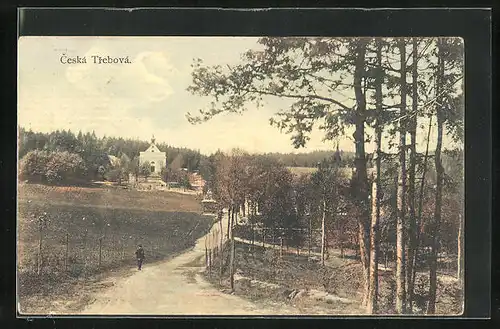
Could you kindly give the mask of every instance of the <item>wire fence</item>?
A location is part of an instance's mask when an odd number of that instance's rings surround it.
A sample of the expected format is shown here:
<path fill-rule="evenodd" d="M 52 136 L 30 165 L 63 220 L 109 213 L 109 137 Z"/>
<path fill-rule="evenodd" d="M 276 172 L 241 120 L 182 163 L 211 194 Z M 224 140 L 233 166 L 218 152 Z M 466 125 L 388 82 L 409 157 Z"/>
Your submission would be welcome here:
<path fill-rule="evenodd" d="M 37 242 L 23 246 L 19 260 L 19 269 L 23 272 L 30 272 L 40 275 L 51 273 L 64 272 L 72 276 L 89 275 L 108 269 L 127 264 L 135 264 L 135 251 L 139 242 L 144 245 L 147 261 L 153 261 L 161 259 L 171 251 L 180 249 L 188 245 L 187 241 L 178 240 L 176 244 L 168 239 L 160 237 L 148 237 L 146 242 L 141 239 L 127 235 L 112 234 L 105 236 L 100 236 L 83 232 L 78 235 L 67 233 L 61 237 L 54 238 L 51 234 L 42 235 L 41 246 L 39 237 Z"/>
<path fill-rule="evenodd" d="M 293 253 L 299 255 L 306 255 L 315 258 L 321 257 L 322 241 L 322 230 L 315 228 L 293 228 L 265 227 L 247 224 L 245 225 L 235 225 L 234 230 L 235 240 L 244 243 L 248 245 L 248 252 L 252 252 L 253 246 L 258 247 L 274 249 L 280 252 L 278 254 L 289 253 Z M 344 237 L 341 241 L 339 232 L 328 231 L 325 237 L 325 257 L 328 259 L 332 253 L 340 257 L 352 258 L 356 259 L 359 258 L 359 243 L 354 235 Z M 396 247 L 394 243 L 381 242 L 379 249 L 379 265 L 386 268 L 392 268 L 396 261 Z M 438 262 L 441 272 L 453 275 L 457 271 L 458 265 L 458 255 L 443 252 L 438 254 Z M 426 269 L 429 264 L 429 248 L 421 248 L 418 253 L 417 268 Z M 207 253 L 207 263 L 209 256 Z"/>

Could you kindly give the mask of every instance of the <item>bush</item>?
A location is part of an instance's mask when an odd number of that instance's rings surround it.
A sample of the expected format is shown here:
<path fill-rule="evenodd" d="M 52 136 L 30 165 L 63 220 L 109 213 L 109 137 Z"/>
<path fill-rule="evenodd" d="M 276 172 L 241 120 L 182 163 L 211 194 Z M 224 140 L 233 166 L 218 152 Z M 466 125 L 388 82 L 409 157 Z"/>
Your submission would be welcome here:
<path fill-rule="evenodd" d="M 104 174 L 104 178 L 109 181 L 115 182 L 119 182 L 124 176 L 121 168 L 110 169 L 107 173 Z"/>
<path fill-rule="evenodd" d="M 40 182 L 45 181 L 45 177 L 47 164 L 49 160 L 49 152 L 45 151 L 38 150 L 34 150 L 27 153 L 22 159 L 20 163 L 20 171 L 19 175 L 21 179 L 25 179 Z"/>
<path fill-rule="evenodd" d="M 34 150 L 25 155 L 22 159 L 20 165 L 20 177 L 23 179 L 53 183 L 74 182 L 83 180 L 87 180 L 87 169 L 83 160 L 78 154 L 70 153 L 66 151 L 61 152 L 55 151 L 51 152 L 45 151 Z"/>

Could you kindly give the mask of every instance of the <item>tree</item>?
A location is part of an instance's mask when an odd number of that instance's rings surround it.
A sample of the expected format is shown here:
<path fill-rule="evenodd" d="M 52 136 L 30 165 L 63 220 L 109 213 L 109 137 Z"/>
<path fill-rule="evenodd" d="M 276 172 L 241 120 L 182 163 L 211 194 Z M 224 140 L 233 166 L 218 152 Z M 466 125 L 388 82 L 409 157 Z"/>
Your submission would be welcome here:
<path fill-rule="evenodd" d="M 140 171 L 139 158 L 139 157 L 136 156 L 130 161 L 128 169 L 130 173 L 132 173 L 135 177 L 135 179 L 137 182 Z"/>
<path fill-rule="evenodd" d="M 382 211 L 386 211 L 393 221 L 384 223 L 384 239 L 396 246 L 396 311 L 400 313 L 411 312 L 418 250 L 421 237 L 431 246 L 430 264 L 435 268 L 430 270 L 431 279 L 430 300 L 435 300 L 437 257 L 438 244 L 453 235 L 450 223 L 443 209 L 454 209 L 450 202 L 436 191 L 432 202 L 427 198 L 428 189 L 423 189 L 428 156 L 433 157 L 436 174 L 436 186 L 442 195 L 447 172 L 438 168 L 442 158 L 437 149 L 435 155 L 418 155 L 416 147 L 418 141 L 417 127 L 423 128 L 433 116 L 437 118 L 441 141 L 437 146 L 442 147 L 444 133 L 453 136 L 459 143 L 463 134 L 463 97 L 455 85 L 461 78 L 463 46 L 458 39 L 445 38 L 438 47 L 434 38 L 412 39 L 411 46 L 407 39 L 325 38 L 259 38 L 260 50 L 249 50 L 244 53 L 240 65 L 206 67 L 200 59 L 193 64 L 193 83 L 188 89 L 194 94 L 214 98 L 208 109 L 202 110 L 195 116 L 188 114 L 188 120 L 194 124 L 206 121 L 221 113 L 243 113 L 251 102 L 259 106 L 270 96 L 289 100 L 289 106 L 270 119 L 270 123 L 291 136 L 292 143 L 298 149 L 306 144 L 313 127 L 320 127 L 327 142 L 345 134 L 345 128 L 352 128 L 355 151 L 353 162 L 354 168 L 351 180 L 348 212 L 356 219 L 360 258 L 362 263 L 364 287 L 363 302 L 369 312 L 377 312 L 377 275 L 380 221 Z M 286 218 L 288 223 L 299 222 L 304 211 L 298 209 L 299 199 L 288 194 L 296 187 L 288 188 L 286 174 L 280 175 L 278 168 L 262 170 L 257 166 L 248 170 L 258 179 L 250 178 L 245 197 L 253 204 L 259 204 L 263 223 L 275 226 Z M 312 161 L 312 155 L 304 159 L 290 155 L 270 154 L 290 166 Z M 366 127 L 375 128 L 376 157 L 372 159 L 365 149 L 365 143 L 372 140 L 371 131 Z M 333 203 L 314 206 L 328 224 L 328 211 L 334 214 Z M 397 145 L 397 154 L 383 153 L 381 147 L 382 134 L 388 132 L 389 152 Z M 381 176 L 392 178 L 386 194 L 392 196 L 386 200 L 381 199 L 382 189 Z M 367 172 L 368 165 L 375 167 L 371 206 L 369 201 L 370 187 Z M 417 197 L 416 184 L 416 174 L 422 172 L 421 193 Z M 288 214 L 280 202 L 287 204 L 287 198 L 294 202 L 289 209 L 298 208 Z M 427 207 L 432 204 L 435 212 L 430 220 L 428 209 L 422 209 L 422 202 Z M 433 312 L 434 305 L 429 301 L 428 311 Z M 442 69 L 437 69 L 442 61 L 447 62 Z M 284 180 L 275 186 L 277 176 Z M 395 186 L 391 186 L 394 177 L 398 178 Z M 411 55 L 406 52 L 410 45 L 412 50 Z M 411 73 L 411 83 L 406 80 Z M 441 87 L 437 90 L 439 76 Z M 409 133 L 410 143 L 405 139 Z"/>
<path fill-rule="evenodd" d="M 151 169 L 149 164 L 145 162 L 141 164 L 140 163 L 139 170 L 139 174 L 143 176 L 145 179 L 146 180 L 151 174 Z"/>
<path fill-rule="evenodd" d="M 375 157 L 375 176 L 372 183 L 372 209 L 371 216 L 372 216 L 370 232 L 370 276 L 367 311 L 370 315 L 378 312 L 378 266 L 380 246 L 380 230 L 379 225 L 380 221 L 381 199 L 381 167 L 382 153 L 381 149 L 383 125 L 386 123 L 383 120 L 382 97 L 383 72 L 382 63 L 382 40 L 376 39 L 376 63 L 378 71 L 375 80 L 375 96 L 377 116 L 376 115 L 375 140 L 376 148 Z"/>
<path fill-rule="evenodd" d="M 87 169 L 83 160 L 78 154 L 70 153 L 66 151 L 61 152 L 57 151 L 50 152 L 34 150 L 29 152 L 21 159 L 20 172 L 20 178 L 27 179 L 39 182 L 45 182 L 53 184 L 64 183 L 76 183 L 86 181 L 88 180 Z"/>
<path fill-rule="evenodd" d="M 328 160 L 324 160 L 318 164 L 318 171 L 312 174 L 311 181 L 317 192 L 316 198 L 321 202 L 315 204 L 320 213 L 321 221 L 321 262 L 324 267 L 326 248 L 326 243 L 328 239 L 327 234 L 327 228 L 328 224 L 326 220 L 330 219 L 332 223 L 339 207 L 339 198 L 338 187 L 340 184 L 340 174 L 338 170 L 338 163 L 333 160 Z"/>
<path fill-rule="evenodd" d="M 415 262 L 414 264 L 417 241 L 417 236 L 416 231 L 417 227 L 416 214 L 416 170 L 417 152 L 416 150 L 417 140 L 416 136 L 417 132 L 418 103 L 419 99 L 418 90 L 418 64 L 419 60 L 418 53 L 418 41 L 416 37 L 412 37 L 412 57 L 413 61 L 411 69 L 412 75 L 412 82 L 411 86 L 412 94 L 412 116 L 409 123 L 410 144 L 409 173 L 408 200 L 409 215 L 408 240 L 408 251 L 406 277 L 407 289 L 407 311 L 412 314 L 413 310 L 414 284 L 413 279 Z"/>
<path fill-rule="evenodd" d="M 173 170 L 173 171 L 182 169 L 183 167 L 183 156 L 180 152 L 173 160 L 169 167 Z"/>
<path fill-rule="evenodd" d="M 406 313 L 406 285 L 405 281 L 406 269 L 405 241 L 406 199 L 407 188 L 406 155 L 406 95 L 407 91 L 406 74 L 406 42 L 404 38 L 401 38 L 398 44 L 401 68 L 400 69 L 400 88 L 401 106 L 399 122 L 399 171 L 398 175 L 399 179 L 397 208 L 398 206 L 396 227 L 397 237 L 397 247 L 396 251 L 397 255 L 396 282 L 396 311 L 401 314 Z"/>
<path fill-rule="evenodd" d="M 42 182 L 46 181 L 46 167 L 49 160 L 49 152 L 45 151 L 36 150 L 32 150 L 27 153 L 20 161 L 20 174 L 19 172 L 20 179 L 26 179 L 32 181 L 38 182 Z"/>
<path fill-rule="evenodd" d="M 356 195 L 363 210 L 358 220 L 360 239 L 361 258 L 364 270 L 365 294 L 365 302 L 368 289 L 368 263 L 369 225 L 368 188 L 364 145 L 365 141 L 364 125 L 367 116 L 365 94 L 362 86 L 366 80 L 365 65 L 366 45 L 370 39 L 360 38 L 265 38 L 258 39 L 264 50 L 258 51 L 248 50 L 244 55 L 244 63 L 224 69 L 220 66 L 204 67 L 200 59 L 193 64 L 193 84 L 187 89 L 194 94 L 205 96 L 212 96 L 215 100 L 209 110 L 200 110 L 200 116 L 187 115 L 190 123 L 201 123 L 223 112 L 240 113 L 244 111 L 246 103 L 251 102 L 261 105 L 264 97 L 271 96 L 289 99 L 293 102 L 289 109 L 279 112 L 276 118 L 271 118 L 271 123 L 287 133 L 292 134 L 291 138 L 295 147 L 303 147 L 308 140 L 314 124 L 323 121 L 321 128 L 325 133 L 325 139 L 332 139 L 344 131 L 344 126 L 354 124 L 356 128 L 354 138 L 356 147 L 355 174 Z M 355 98 L 340 102 L 345 97 L 338 95 L 347 89 L 354 90 Z M 354 82 L 345 84 L 350 79 Z"/>

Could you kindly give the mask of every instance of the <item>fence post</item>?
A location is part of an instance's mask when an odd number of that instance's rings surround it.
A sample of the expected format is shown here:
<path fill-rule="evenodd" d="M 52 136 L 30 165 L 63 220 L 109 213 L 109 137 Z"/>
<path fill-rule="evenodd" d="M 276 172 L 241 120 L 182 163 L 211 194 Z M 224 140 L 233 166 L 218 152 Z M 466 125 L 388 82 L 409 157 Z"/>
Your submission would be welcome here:
<path fill-rule="evenodd" d="M 68 271 L 68 263 L 69 247 L 69 233 L 67 233 L 66 236 L 66 244 L 65 261 L 65 271 Z"/>
<path fill-rule="evenodd" d="M 43 225 L 41 220 L 39 218 L 39 239 L 38 254 L 37 271 L 37 275 L 40 275 L 41 271 L 42 263 L 42 248 L 43 230 Z"/>
<path fill-rule="evenodd" d="M 263 227 L 262 230 L 262 246 L 264 249 L 265 245 L 265 227 Z"/>
<path fill-rule="evenodd" d="M 209 277 L 211 277 L 212 261 L 212 249 L 209 249 L 208 258 L 208 263 Z"/>
<path fill-rule="evenodd" d="M 120 239 L 120 245 L 121 249 L 120 250 L 120 256 L 122 262 L 124 260 L 125 252 L 125 240 L 122 235 Z"/>
<path fill-rule="evenodd" d="M 280 258 L 282 258 L 283 250 L 283 237 L 280 237 Z"/>
<path fill-rule="evenodd" d="M 255 224 L 253 223 L 251 224 L 252 230 L 252 244 L 251 242 L 252 249 L 252 253 L 254 249 L 255 237 Z"/>
<path fill-rule="evenodd" d="M 99 270 L 101 268 L 102 254 L 102 237 L 100 237 L 99 240 L 99 253 L 98 266 Z"/>
<path fill-rule="evenodd" d="M 209 267 L 209 263 L 207 262 L 209 262 L 208 253 L 207 243 L 207 239 L 205 236 L 205 261 L 206 267 Z"/>

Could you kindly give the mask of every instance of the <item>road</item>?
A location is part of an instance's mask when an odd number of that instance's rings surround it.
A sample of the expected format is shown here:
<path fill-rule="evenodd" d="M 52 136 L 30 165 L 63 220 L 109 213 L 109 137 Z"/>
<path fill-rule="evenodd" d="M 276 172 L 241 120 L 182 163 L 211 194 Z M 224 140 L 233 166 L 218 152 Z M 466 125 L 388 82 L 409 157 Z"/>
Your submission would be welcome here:
<path fill-rule="evenodd" d="M 297 314 L 297 310 L 292 309 L 283 305 L 258 305 L 234 295 L 227 294 L 220 291 L 214 286 L 204 280 L 200 273 L 204 269 L 206 236 L 197 240 L 194 248 L 168 261 L 159 264 L 145 265 L 142 271 L 133 270 L 134 274 L 129 276 L 115 279 L 112 286 L 94 295 L 94 302 L 82 310 L 81 314 L 92 315 L 278 315 Z M 218 232 L 219 223 L 217 222 L 207 235 L 213 240 Z M 227 219 L 223 220 L 223 229 L 227 227 Z"/>

